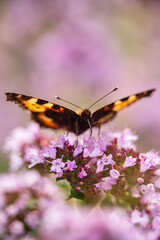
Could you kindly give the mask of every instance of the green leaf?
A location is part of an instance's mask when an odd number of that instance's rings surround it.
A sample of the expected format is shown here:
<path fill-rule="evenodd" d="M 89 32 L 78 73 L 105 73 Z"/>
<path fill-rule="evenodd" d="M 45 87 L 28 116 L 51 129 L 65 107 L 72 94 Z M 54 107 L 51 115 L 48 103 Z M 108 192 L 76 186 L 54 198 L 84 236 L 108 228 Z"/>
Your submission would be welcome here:
<path fill-rule="evenodd" d="M 62 177 L 57 177 L 56 180 L 56 182 L 61 181 L 59 180 L 64 180 L 66 178 Z"/>
<path fill-rule="evenodd" d="M 72 189 L 71 188 L 71 192 L 70 192 L 72 197 L 77 199 L 84 200 L 85 200 L 85 194 L 82 192 L 76 192 Z"/>

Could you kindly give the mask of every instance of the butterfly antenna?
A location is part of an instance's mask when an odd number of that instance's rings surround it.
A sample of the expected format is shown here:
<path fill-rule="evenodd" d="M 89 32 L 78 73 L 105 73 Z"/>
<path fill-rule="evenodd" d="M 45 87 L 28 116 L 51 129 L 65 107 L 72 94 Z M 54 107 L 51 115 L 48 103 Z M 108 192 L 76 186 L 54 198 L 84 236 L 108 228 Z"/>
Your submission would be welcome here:
<path fill-rule="evenodd" d="M 73 103 L 63 99 L 57 96 L 54 97 L 57 99 L 63 101 L 77 107 L 78 108 L 82 110 L 84 110 L 82 108 L 77 105 Z"/>
<path fill-rule="evenodd" d="M 111 91 L 96 101 L 87 109 L 89 109 L 95 105 L 97 103 L 110 94 L 118 89 L 118 87 L 115 88 Z"/>

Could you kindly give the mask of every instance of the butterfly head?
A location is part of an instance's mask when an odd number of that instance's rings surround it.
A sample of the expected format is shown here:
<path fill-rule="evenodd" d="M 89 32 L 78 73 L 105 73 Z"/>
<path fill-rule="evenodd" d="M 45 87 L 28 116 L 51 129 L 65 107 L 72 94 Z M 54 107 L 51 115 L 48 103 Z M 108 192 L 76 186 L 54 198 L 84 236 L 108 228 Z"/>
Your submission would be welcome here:
<path fill-rule="evenodd" d="M 90 112 L 87 108 L 85 109 L 82 111 L 81 111 L 80 115 L 84 120 L 88 120 L 91 116 L 91 110 Z"/>

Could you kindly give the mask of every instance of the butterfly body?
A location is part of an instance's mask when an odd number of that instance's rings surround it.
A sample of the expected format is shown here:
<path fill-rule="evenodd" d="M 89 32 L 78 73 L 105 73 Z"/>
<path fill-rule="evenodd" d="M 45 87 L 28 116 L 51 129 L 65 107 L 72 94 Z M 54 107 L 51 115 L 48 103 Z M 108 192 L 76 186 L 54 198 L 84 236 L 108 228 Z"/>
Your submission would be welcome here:
<path fill-rule="evenodd" d="M 48 101 L 33 97 L 15 93 L 6 93 L 7 99 L 9 101 L 15 102 L 17 104 L 21 107 L 30 111 L 31 113 L 31 119 L 39 123 L 41 126 L 56 129 L 65 129 L 66 131 L 75 133 L 77 136 L 81 134 L 90 128 L 92 131 L 92 127 L 98 127 L 102 124 L 108 122 L 116 116 L 117 112 L 141 98 L 150 96 L 156 89 L 152 89 L 147 91 L 132 95 L 114 102 L 99 109 L 92 114 L 90 110 L 86 108 L 78 114 L 70 109 L 54 103 L 48 102 Z"/>

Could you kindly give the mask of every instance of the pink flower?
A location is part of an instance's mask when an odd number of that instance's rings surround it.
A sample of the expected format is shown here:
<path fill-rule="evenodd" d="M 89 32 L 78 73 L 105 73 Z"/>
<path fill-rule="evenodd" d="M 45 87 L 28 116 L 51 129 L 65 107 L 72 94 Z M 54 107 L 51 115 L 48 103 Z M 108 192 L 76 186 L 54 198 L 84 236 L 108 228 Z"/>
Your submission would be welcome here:
<path fill-rule="evenodd" d="M 153 221 L 152 225 L 154 230 L 157 230 L 160 234 L 160 216 L 156 216 L 153 220 Z"/>
<path fill-rule="evenodd" d="M 95 186 L 100 190 L 101 190 L 103 186 L 103 182 L 98 182 L 100 183 L 96 183 Z"/>
<path fill-rule="evenodd" d="M 160 168 L 155 171 L 154 172 L 155 175 L 160 176 Z"/>
<path fill-rule="evenodd" d="M 159 188 L 160 188 L 160 177 L 159 177 L 154 181 L 156 182 L 154 182 L 156 187 Z"/>
<path fill-rule="evenodd" d="M 75 157 L 80 154 L 83 150 L 82 146 L 80 145 L 78 145 L 75 149 L 73 153 L 74 158 Z"/>
<path fill-rule="evenodd" d="M 113 185 L 115 185 L 117 183 L 115 178 L 110 177 L 106 177 L 104 178 L 103 179 L 103 183 L 102 181 L 103 184 L 102 189 L 106 191 L 111 190 Z"/>
<path fill-rule="evenodd" d="M 23 223 L 20 221 L 16 220 L 9 225 L 9 229 L 11 233 L 11 234 L 16 235 L 23 235 L 24 233 L 25 232 Z"/>
<path fill-rule="evenodd" d="M 30 226 L 32 228 L 33 228 L 38 225 L 40 217 L 39 214 L 38 210 L 35 210 L 30 212 L 26 215 L 28 216 L 25 216 L 25 221 L 29 227 Z"/>
<path fill-rule="evenodd" d="M 83 168 L 82 168 L 80 172 L 78 173 L 78 177 L 81 178 L 88 176 L 87 175 L 87 174 Z"/>
<path fill-rule="evenodd" d="M 102 158 L 104 159 L 106 165 L 112 164 L 111 165 L 113 166 L 115 163 L 114 159 L 113 161 L 113 156 L 114 155 L 110 154 L 107 156 L 104 154 Z"/>
<path fill-rule="evenodd" d="M 101 151 L 99 147 L 96 147 L 96 149 L 95 147 L 93 151 L 91 151 L 87 148 L 84 149 L 83 154 L 84 157 L 88 157 L 92 158 L 96 157 L 101 156 L 104 154 L 103 151 Z"/>
<path fill-rule="evenodd" d="M 144 172 L 149 169 L 151 168 L 151 163 L 149 158 L 148 160 L 145 154 L 140 154 L 139 157 L 141 161 L 140 162 L 140 172 Z"/>
<path fill-rule="evenodd" d="M 99 159 L 97 162 L 97 168 L 96 173 L 100 172 L 104 169 L 105 161 L 104 163 L 103 159 Z"/>
<path fill-rule="evenodd" d="M 147 213 L 143 212 L 143 213 L 137 210 L 134 210 L 131 215 L 131 220 L 133 224 L 140 224 L 141 226 L 145 228 L 149 222 L 149 217 Z"/>
<path fill-rule="evenodd" d="M 110 169 L 110 174 L 111 178 L 116 179 L 118 179 L 120 175 L 119 173 L 120 172 L 114 169 L 112 169 L 111 171 Z"/>
<path fill-rule="evenodd" d="M 72 161 L 68 160 L 67 159 L 66 165 L 67 163 L 67 168 L 66 166 L 67 170 L 74 171 L 75 167 L 76 169 L 77 167 L 75 160 Z"/>
<path fill-rule="evenodd" d="M 141 184 L 145 181 L 144 180 L 143 178 L 137 178 L 137 182 Z"/>
<path fill-rule="evenodd" d="M 137 140 L 138 138 L 138 136 L 133 134 L 130 129 L 126 128 L 123 132 L 115 132 L 113 136 L 116 138 L 117 138 L 117 145 L 118 149 L 124 148 L 127 149 L 127 148 L 135 150 L 136 148 L 133 142 Z"/>
<path fill-rule="evenodd" d="M 90 150 L 87 148 L 85 148 L 83 152 L 83 157 L 85 158 L 90 157 Z"/>
<path fill-rule="evenodd" d="M 31 164 L 29 164 L 28 168 L 30 168 L 34 166 L 39 163 L 44 163 L 44 160 L 41 153 L 40 152 L 38 148 L 34 147 L 33 148 L 29 148 L 26 153 L 26 157 L 25 158 L 26 160 L 31 162 Z"/>
<path fill-rule="evenodd" d="M 158 165 L 160 165 L 160 155 L 159 157 L 158 153 L 153 153 L 155 152 L 151 151 L 146 153 L 141 153 L 139 156 L 139 157 L 141 160 L 140 165 L 141 165 L 140 169 L 142 173 L 143 172 Z"/>
<path fill-rule="evenodd" d="M 146 185 L 144 185 L 144 184 L 140 186 L 140 190 L 142 194 L 146 195 L 152 193 L 156 192 L 155 191 L 155 189 L 154 184 L 150 183 Z"/>
<path fill-rule="evenodd" d="M 62 159 L 58 158 L 58 159 L 52 161 L 52 165 L 50 169 L 52 169 L 50 170 L 57 173 L 59 177 L 62 177 L 63 175 L 63 168 L 65 167 L 65 163 L 62 162 Z"/>
<path fill-rule="evenodd" d="M 84 148 L 88 148 L 88 149 L 90 152 L 94 150 L 95 146 L 95 144 L 94 140 L 86 137 L 84 137 L 83 140 L 83 146 Z"/>
<path fill-rule="evenodd" d="M 12 151 L 16 152 L 20 151 L 22 146 L 25 144 L 30 144 L 34 142 L 39 135 L 40 133 L 40 128 L 38 124 L 33 122 L 31 122 L 28 127 L 29 128 L 18 127 L 13 130 L 11 136 L 6 139 L 6 142 L 4 146 L 4 150 L 8 151 Z"/>
<path fill-rule="evenodd" d="M 13 171 L 14 171 L 18 170 L 22 165 L 23 167 L 24 162 L 22 158 L 19 154 L 15 153 L 12 153 L 10 156 L 10 170 Z"/>
<path fill-rule="evenodd" d="M 64 138 L 64 134 L 62 134 L 58 136 L 57 134 L 57 140 L 55 141 L 51 141 L 51 144 L 55 147 L 63 149 L 64 148 L 64 144 L 66 141 L 65 136 Z"/>
<path fill-rule="evenodd" d="M 94 157 L 102 156 L 104 154 L 103 151 L 101 151 L 99 147 L 97 147 L 91 152 L 90 156 L 91 158 Z"/>
<path fill-rule="evenodd" d="M 115 163 L 115 161 L 113 161 L 112 156 L 113 158 L 112 154 L 110 154 L 107 156 L 104 154 L 102 158 L 97 161 L 97 170 L 96 171 L 97 173 L 103 170 L 105 165 L 110 165 L 108 164 L 114 165 Z"/>
<path fill-rule="evenodd" d="M 131 156 L 130 156 L 126 158 L 124 163 L 123 166 L 124 168 L 128 167 L 133 166 L 136 164 L 136 158 L 134 158 Z"/>
<path fill-rule="evenodd" d="M 56 152 L 57 152 L 55 147 L 53 145 L 50 145 L 46 146 L 43 150 L 43 156 L 48 158 L 49 157 L 53 159 L 57 158 L 56 157 Z"/>

